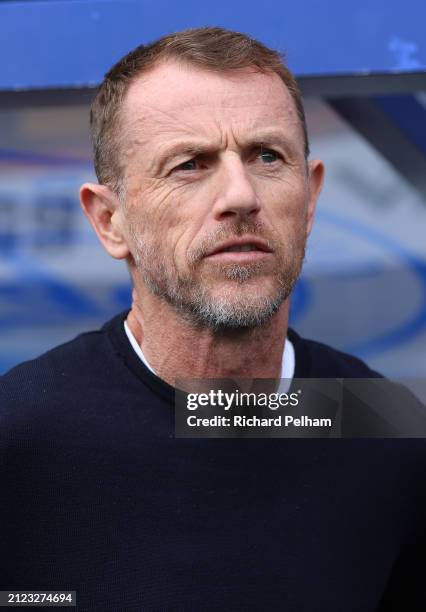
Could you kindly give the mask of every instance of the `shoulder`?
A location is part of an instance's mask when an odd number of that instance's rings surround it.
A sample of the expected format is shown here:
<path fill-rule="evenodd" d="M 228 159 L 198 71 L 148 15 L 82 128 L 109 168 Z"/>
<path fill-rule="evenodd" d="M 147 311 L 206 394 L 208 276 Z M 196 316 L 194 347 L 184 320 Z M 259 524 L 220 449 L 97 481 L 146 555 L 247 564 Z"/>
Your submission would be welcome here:
<path fill-rule="evenodd" d="M 324 378 L 375 378 L 382 377 L 382 375 L 370 368 L 367 364 L 357 357 L 341 351 L 323 343 L 308 339 L 303 338 L 293 330 L 289 328 L 288 335 L 294 347 L 296 364 L 295 377 Z"/>
<path fill-rule="evenodd" d="M 343 379 L 341 405 L 344 410 L 342 414 L 340 435 L 345 438 L 361 438 L 365 437 L 386 438 L 426 438 L 426 416 L 425 407 L 422 402 L 407 386 L 386 378 L 358 358 L 319 342 L 302 338 L 293 331 L 289 329 L 289 338 L 294 343 L 296 365 L 294 377 L 318 379 L 330 378 Z"/>
<path fill-rule="evenodd" d="M 0 377 L 0 389 L 7 387 L 19 386 L 30 387 L 37 383 L 40 387 L 41 380 L 46 383 L 58 382 L 64 377 L 66 378 L 71 375 L 83 375 L 87 370 L 91 373 L 98 368 L 104 370 L 107 359 L 113 359 L 115 351 L 111 341 L 112 333 L 117 333 L 123 326 L 127 310 L 115 316 L 98 329 L 82 333 L 73 339 L 55 347 L 35 358 L 19 364 Z"/>
<path fill-rule="evenodd" d="M 19 364 L 0 377 L 0 416 L 3 426 L 22 423 L 28 420 L 39 419 L 46 421 L 53 414 L 55 419 L 71 410 L 74 410 L 84 402 L 78 401 L 85 397 L 94 386 L 100 387 L 105 380 L 113 379 L 114 355 L 108 336 L 103 329 L 80 334 L 75 338 L 50 350 L 34 359 Z"/>
<path fill-rule="evenodd" d="M 37 357 L 19 364 L 0 377 L 1 388 L 14 385 L 25 386 L 31 385 L 42 380 L 48 381 L 57 377 L 64 376 L 68 372 L 80 369 L 90 358 L 90 354 L 95 352 L 101 341 L 101 331 L 94 331 L 81 334 L 72 340 L 57 346 Z"/>

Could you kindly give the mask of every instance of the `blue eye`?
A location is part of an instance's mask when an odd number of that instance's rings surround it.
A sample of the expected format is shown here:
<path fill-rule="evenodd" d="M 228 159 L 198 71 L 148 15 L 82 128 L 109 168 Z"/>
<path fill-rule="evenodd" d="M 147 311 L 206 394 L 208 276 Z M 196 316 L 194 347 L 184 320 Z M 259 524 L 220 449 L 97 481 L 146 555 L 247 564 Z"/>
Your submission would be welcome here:
<path fill-rule="evenodd" d="M 260 157 L 263 159 L 264 163 L 269 164 L 274 162 L 278 159 L 278 155 L 275 151 L 267 149 L 264 150 L 260 152 Z"/>

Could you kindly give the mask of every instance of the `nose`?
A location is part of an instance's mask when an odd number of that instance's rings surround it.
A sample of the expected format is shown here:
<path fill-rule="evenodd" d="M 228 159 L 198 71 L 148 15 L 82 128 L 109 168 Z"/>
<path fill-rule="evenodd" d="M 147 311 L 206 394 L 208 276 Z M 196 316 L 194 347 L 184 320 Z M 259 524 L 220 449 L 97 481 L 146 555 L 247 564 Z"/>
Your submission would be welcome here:
<path fill-rule="evenodd" d="M 260 210 L 260 205 L 258 197 L 243 162 L 238 155 L 230 153 L 226 160 L 222 161 L 219 174 L 217 177 L 218 185 L 217 195 L 214 206 L 214 214 L 216 219 L 223 218 L 225 215 L 230 217 L 236 215 L 241 217 L 255 214 Z"/>

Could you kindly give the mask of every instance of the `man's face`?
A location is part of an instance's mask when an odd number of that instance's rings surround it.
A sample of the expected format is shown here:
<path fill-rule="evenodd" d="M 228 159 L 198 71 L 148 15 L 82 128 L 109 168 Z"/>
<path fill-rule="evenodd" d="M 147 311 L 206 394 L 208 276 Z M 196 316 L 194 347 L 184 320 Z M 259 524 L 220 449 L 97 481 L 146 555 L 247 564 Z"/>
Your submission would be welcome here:
<path fill-rule="evenodd" d="M 168 62 L 157 67 L 131 85 L 123 105 L 123 144 L 120 152 L 124 157 L 126 200 L 124 207 L 129 248 L 135 263 L 135 273 L 152 292 L 168 302 L 191 324 L 214 329 L 253 328 L 268 321 L 289 295 L 300 272 L 313 208 L 308 167 L 305 163 L 303 133 L 293 100 L 278 75 L 257 73 L 249 69 L 236 73 L 221 74 Z"/>

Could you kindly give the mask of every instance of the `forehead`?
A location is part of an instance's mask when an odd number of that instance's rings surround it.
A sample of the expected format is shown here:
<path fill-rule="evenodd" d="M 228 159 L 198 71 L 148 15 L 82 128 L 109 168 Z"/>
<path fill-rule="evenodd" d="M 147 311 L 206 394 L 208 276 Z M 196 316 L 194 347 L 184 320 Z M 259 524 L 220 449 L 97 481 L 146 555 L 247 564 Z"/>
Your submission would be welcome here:
<path fill-rule="evenodd" d="M 215 132 L 218 136 L 229 130 L 236 137 L 249 135 L 250 131 L 264 128 L 279 127 L 285 130 L 288 137 L 299 141 L 303 148 L 302 130 L 293 99 L 281 78 L 276 73 L 261 73 L 249 68 L 225 73 L 219 73 L 175 62 L 167 62 L 155 67 L 148 73 L 135 80 L 130 86 L 123 104 L 121 117 L 127 142 L 140 145 L 153 140 L 191 135 L 211 137 Z"/>

